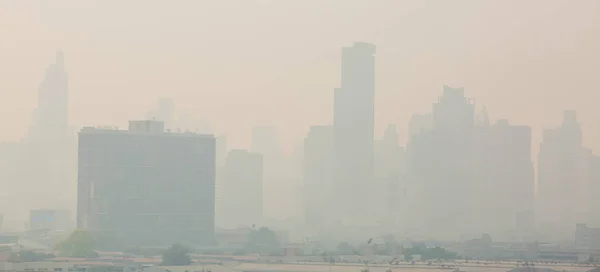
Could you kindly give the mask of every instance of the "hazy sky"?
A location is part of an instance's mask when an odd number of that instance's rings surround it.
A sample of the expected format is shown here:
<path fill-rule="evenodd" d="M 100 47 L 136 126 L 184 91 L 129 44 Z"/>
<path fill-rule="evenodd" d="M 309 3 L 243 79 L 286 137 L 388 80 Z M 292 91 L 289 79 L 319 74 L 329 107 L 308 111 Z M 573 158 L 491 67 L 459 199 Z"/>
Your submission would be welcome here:
<path fill-rule="evenodd" d="M 339 86 L 341 48 L 357 40 L 377 44 L 376 133 L 380 136 L 388 123 L 397 123 L 404 136 L 411 113 L 429 111 L 444 85 L 464 86 L 468 95 L 477 99 L 477 105 L 486 105 L 492 119 L 509 118 L 513 124 L 529 124 L 533 126 L 535 147 L 543 128 L 559 125 L 563 108 L 577 109 L 584 129 L 586 144 L 600 151 L 600 109 L 597 105 L 600 97 L 600 0 L 474 0 L 470 1 L 388 0 L 190 0 L 164 1 L 136 0 L 68 1 L 0 0 L 0 140 L 16 140 L 25 133 L 37 100 L 37 90 L 45 69 L 52 62 L 56 48 L 63 48 L 70 82 L 71 106 L 71 123 L 75 125 L 125 125 L 127 120 L 142 118 L 160 96 L 173 97 L 179 114 L 189 114 L 208 120 L 218 133 L 228 133 L 233 147 L 249 147 L 250 126 L 257 124 L 280 126 L 288 151 L 305 136 L 309 125 L 331 123 L 333 89 Z"/>

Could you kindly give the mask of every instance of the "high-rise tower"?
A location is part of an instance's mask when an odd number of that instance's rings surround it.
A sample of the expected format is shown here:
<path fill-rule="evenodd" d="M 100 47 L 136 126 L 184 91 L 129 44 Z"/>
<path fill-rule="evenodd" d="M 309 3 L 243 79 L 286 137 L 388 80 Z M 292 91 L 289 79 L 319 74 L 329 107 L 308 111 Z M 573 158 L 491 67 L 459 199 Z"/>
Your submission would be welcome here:
<path fill-rule="evenodd" d="M 347 220 L 351 217 L 360 217 L 367 214 L 368 209 L 365 205 L 370 201 L 355 201 L 360 199 L 370 198 L 365 195 L 373 174 L 374 115 L 375 79 L 375 46 L 367 43 L 358 42 L 349 47 L 342 48 L 341 88 L 336 89 L 334 95 L 334 183 L 339 192 L 338 205 L 342 220 Z"/>
<path fill-rule="evenodd" d="M 53 139 L 65 137 L 68 132 L 68 75 L 65 69 L 63 52 L 59 50 L 56 54 L 54 63 L 47 68 L 44 78 L 39 88 L 39 98 L 38 107 L 35 112 L 33 123 L 29 133 L 29 137 L 35 139 L 41 138 L 48 139 Z"/>

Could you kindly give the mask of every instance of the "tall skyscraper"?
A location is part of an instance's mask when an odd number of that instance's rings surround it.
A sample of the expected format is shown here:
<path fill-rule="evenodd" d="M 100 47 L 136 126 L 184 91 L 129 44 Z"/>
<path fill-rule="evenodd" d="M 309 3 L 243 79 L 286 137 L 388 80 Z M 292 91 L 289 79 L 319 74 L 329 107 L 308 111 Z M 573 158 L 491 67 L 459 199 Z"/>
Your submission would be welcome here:
<path fill-rule="evenodd" d="M 589 187 L 590 197 L 589 195 L 590 203 L 589 202 L 590 211 L 589 218 L 591 219 L 588 223 L 594 226 L 600 226 L 600 156 L 592 156 L 590 163 L 590 174 Z"/>
<path fill-rule="evenodd" d="M 227 139 L 225 135 L 221 135 L 216 138 L 216 149 L 215 153 L 216 161 L 216 180 L 215 184 L 216 200 L 216 212 L 217 210 L 216 219 L 216 225 L 219 227 L 223 225 L 224 221 L 223 214 L 218 211 L 222 210 L 221 204 L 223 205 L 224 190 L 223 186 L 225 181 L 224 172 L 226 159 L 228 154 Z"/>
<path fill-rule="evenodd" d="M 252 153 L 245 150 L 231 150 L 228 154 L 223 172 L 224 176 L 222 185 L 221 206 L 219 217 L 222 217 L 223 226 L 229 228 L 246 227 L 250 227 L 255 224 L 257 225 L 261 224 L 263 215 L 263 156 L 257 153 Z"/>
<path fill-rule="evenodd" d="M 341 87 L 335 90 L 334 97 L 334 180 L 338 194 L 338 213 L 341 217 L 340 220 L 348 222 L 352 225 L 365 221 L 364 217 L 369 215 L 368 189 L 372 181 L 373 169 L 374 121 L 375 75 L 375 46 L 367 43 L 358 42 L 349 47 L 342 48 L 341 75 Z M 361 198 L 365 201 L 355 201 Z"/>
<path fill-rule="evenodd" d="M 228 152 L 227 138 L 225 135 L 221 135 L 216 138 L 216 158 L 217 166 L 223 166 L 225 162 Z"/>
<path fill-rule="evenodd" d="M 290 200 L 292 191 L 290 189 L 291 182 L 290 175 L 291 170 L 288 159 L 284 155 L 281 144 L 280 136 L 277 127 L 271 126 L 254 126 L 252 130 L 251 152 L 261 154 L 263 158 L 264 180 L 264 213 L 265 217 L 287 217 L 291 208 Z M 267 192 L 278 192 L 276 193 L 265 193 Z"/>
<path fill-rule="evenodd" d="M 45 74 L 42 82 L 39 88 L 39 97 L 38 106 L 35 111 L 34 115 L 34 119 L 28 135 L 31 140 L 39 140 L 41 139 L 54 141 L 66 138 L 68 131 L 68 110 L 69 106 L 68 91 L 68 75 L 65 68 L 63 51 L 56 51 L 55 62 L 48 67 Z"/>
<path fill-rule="evenodd" d="M 574 111 L 565 111 L 562 124 L 559 128 L 544 130 L 543 140 L 540 146 L 538 164 L 538 191 L 536 217 L 541 230 L 548 230 L 553 237 L 571 232 L 574 226 L 579 223 L 583 223 L 587 221 L 589 191 L 589 168 L 592 155 L 590 150 L 582 146 L 582 132 Z"/>
<path fill-rule="evenodd" d="M 198 245 L 214 242 L 215 214 L 215 138 L 211 135 L 201 135 L 193 133 L 164 133 L 164 123 L 160 121 L 131 121 L 128 130 L 85 128 L 79 133 L 79 155 L 77 221 L 78 227 L 92 231 L 112 232 L 123 241 L 133 245 L 164 246 L 179 243 Z"/>
<path fill-rule="evenodd" d="M 462 88 L 451 88 L 444 85 L 443 94 L 433 106 L 433 126 L 431 130 L 423 131 L 412 138 L 407 149 L 409 160 L 407 177 L 410 184 L 411 206 L 415 208 L 411 214 L 415 217 L 408 219 L 421 234 L 454 239 L 468 230 L 471 225 L 472 205 L 471 191 L 472 187 L 473 141 L 474 121 L 474 105 L 470 99 L 466 97 Z"/>
<path fill-rule="evenodd" d="M 426 113 L 428 114 L 413 114 L 410 119 L 409 124 L 409 142 L 412 137 L 416 136 L 425 131 L 431 130 L 433 126 L 433 122 L 431 113 Z"/>
<path fill-rule="evenodd" d="M 517 231 L 517 236 L 524 238 L 533 234 L 534 224 L 535 186 L 534 172 L 531 157 L 531 128 L 527 126 L 520 126 L 510 125 L 508 120 L 499 120 L 496 124 L 489 126 L 481 126 L 477 128 L 475 133 L 473 194 L 475 207 L 473 220 L 480 233 L 488 233 L 500 239 L 507 239 L 511 237 L 502 236 L 509 231 Z"/>
<path fill-rule="evenodd" d="M 160 98 L 157 104 L 157 108 L 148 112 L 146 116 L 146 120 L 152 120 L 163 121 L 165 125 L 165 129 L 170 130 L 175 129 L 174 125 L 175 107 L 173 100 L 169 98 Z M 183 128 L 188 130 L 190 128 Z"/>
<path fill-rule="evenodd" d="M 398 227 L 404 217 L 405 201 L 404 193 L 405 187 L 403 183 L 403 178 L 405 170 L 405 149 L 399 145 L 399 136 L 396 125 L 387 125 L 383 138 L 375 142 L 374 171 L 374 185 L 372 189 L 379 197 L 372 199 L 376 207 L 372 212 L 378 214 L 388 229 L 394 229 Z"/>
<path fill-rule="evenodd" d="M 61 188 L 60 192 L 56 192 L 52 199 L 45 202 L 44 207 L 55 209 L 65 209 L 70 210 L 74 208 L 74 197 L 76 189 L 74 184 L 76 169 L 76 146 L 75 133 L 69 129 L 69 98 L 68 75 L 65 69 L 65 62 L 63 52 L 58 49 L 53 63 L 47 68 L 39 88 L 38 105 L 34 112 L 33 119 L 26 137 L 21 141 L 20 152 L 23 160 L 14 168 L 18 171 L 18 184 L 22 185 L 28 193 L 19 198 L 19 207 L 30 209 L 39 208 L 39 200 L 47 192 L 43 190 L 37 191 L 33 188 Z"/>
<path fill-rule="evenodd" d="M 332 183 L 333 179 L 333 126 L 312 126 L 304 142 L 303 179 L 304 185 L 305 221 L 308 226 L 317 231 L 324 227 L 328 222 L 328 218 L 333 210 L 331 201 L 335 196 Z"/>

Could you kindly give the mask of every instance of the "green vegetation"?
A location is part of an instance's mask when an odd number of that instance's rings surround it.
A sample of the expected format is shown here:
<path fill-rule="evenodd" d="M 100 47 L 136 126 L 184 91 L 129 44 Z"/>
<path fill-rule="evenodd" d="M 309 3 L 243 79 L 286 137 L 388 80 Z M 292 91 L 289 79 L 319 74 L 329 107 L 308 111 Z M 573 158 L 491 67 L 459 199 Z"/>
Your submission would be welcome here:
<path fill-rule="evenodd" d="M 274 232 L 266 227 L 262 227 L 257 230 L 251 230 L 248 234 L 246 248 L 247 252 L 259 253 L 263 253 L 272 254 L 280 249 L 280 245 Z"/>
<path fill-rule="evenodd" d="M 59 250 L 61 256 L 70 257 L 89 258 L 98 256 L 98 253 L 96 252 L 97 246 L 97 241 L 93 235 L 86 231 L 82 230 L 75 230 L 64 240 L 57 245 L 57 249 Z"/>
<path fill-rule="evenodd" d="M 183 266 L 188 265 L 192 263 L 191 258 L 189 254 L 190 253 L 190 249 L 186 247 L 179 244 L 175 244 L 165 251 L 162 256 L 162 265 L 169 266 Z"/>

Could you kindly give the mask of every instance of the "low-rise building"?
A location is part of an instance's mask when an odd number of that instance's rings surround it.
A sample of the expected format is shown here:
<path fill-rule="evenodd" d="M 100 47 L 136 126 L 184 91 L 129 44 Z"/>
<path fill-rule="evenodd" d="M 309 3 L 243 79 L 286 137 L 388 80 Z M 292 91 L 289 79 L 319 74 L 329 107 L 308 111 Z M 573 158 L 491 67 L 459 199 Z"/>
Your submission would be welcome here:
<path fill-rule="evenodd" d="M 82 272 L 95 271 L 118 272 L 135 272 L 140 270 L 138 266 L 116 265 L 105 263 L 82 263 L 62 262 L 44 261 L 42 262 L 0 262 L 0 272 L 19 272 L 42 271 L 69 272 Z"/>
<path fill-rule="evenodd" d="M 577 224 L 575 232 L 575 245 L 578 250 L 600 250 L 600 228 L 593 228 L 589 227 L 585 224 Z"/>

